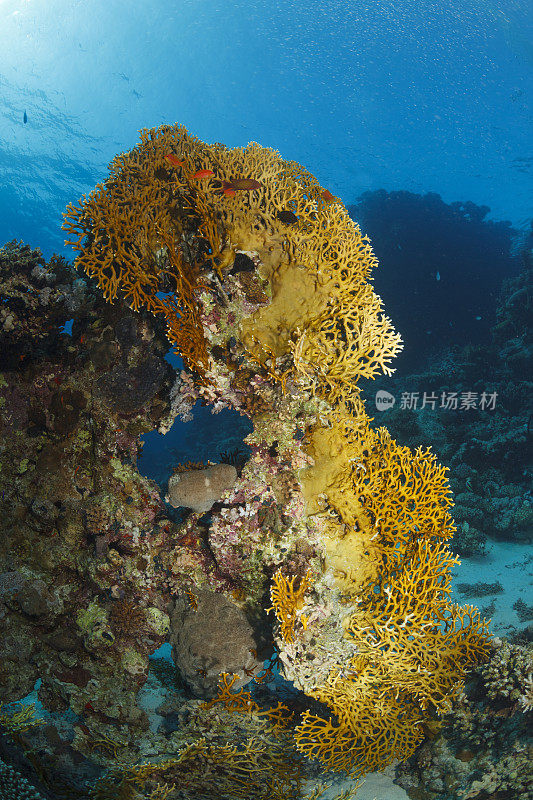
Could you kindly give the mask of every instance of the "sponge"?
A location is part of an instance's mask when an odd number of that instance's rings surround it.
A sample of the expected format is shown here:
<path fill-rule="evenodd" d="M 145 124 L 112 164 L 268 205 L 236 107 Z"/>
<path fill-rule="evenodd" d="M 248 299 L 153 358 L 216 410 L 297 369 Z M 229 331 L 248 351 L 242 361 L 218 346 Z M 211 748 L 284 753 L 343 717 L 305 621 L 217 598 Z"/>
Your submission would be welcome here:
<path fill-rule="evenodd" d="M 219 463 L 202 470 L 193 470 L 175 474 L 169 480 L 168 493 L 164 499 L 174 507 L 185 507 L 190 508 L 199 513 L 204 513 L 210 510 L 214 503 L 219 500 L 224 492 L 234 486 L 237 479 L 237 471 L 234 466 L 224 463 Z"/>

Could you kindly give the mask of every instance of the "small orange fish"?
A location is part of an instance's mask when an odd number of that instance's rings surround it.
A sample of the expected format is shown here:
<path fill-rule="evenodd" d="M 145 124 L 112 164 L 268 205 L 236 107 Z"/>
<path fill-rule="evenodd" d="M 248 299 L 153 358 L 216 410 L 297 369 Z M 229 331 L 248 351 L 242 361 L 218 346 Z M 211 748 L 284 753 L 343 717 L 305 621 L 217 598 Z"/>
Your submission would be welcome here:
<path fill-rule="evenodd" d="M 171 165 L 176 167 L 180 166 L 184 166 L 184 162 L 178 159 L 176 155 L 173 153 L 167 153 L 164 157 Z"/>
<path fill-rule="evenodd" d="M 328 189 L 325 189 L 321 194 L 322 198 L 327 202 L 329 203 L 339 199 L 333 195 Z"/>
<path fill-rule="evenodd" d="M 230 187 L 227 187 L 223 189 L 223 194 L 228 197 L 234 197 L 236 194 L 235 190 Z"/>
<path fill-rule="evenodd" d="M 200 170 L 193 175 L 192 178 L 195 179 L 201 179 L 205 178 L 212 177 L 214 176 L 214 172 L 212 170 L 204 169 L 205 170 Z"/>
<path fill-rule="evenodd" d="M 249 178 L 236 178 L 229 181 L 223 181 L 223 189 L 229 188 L 235 190 L 252 190 L 262 188 L 263 184 L 256 180 Z"/>

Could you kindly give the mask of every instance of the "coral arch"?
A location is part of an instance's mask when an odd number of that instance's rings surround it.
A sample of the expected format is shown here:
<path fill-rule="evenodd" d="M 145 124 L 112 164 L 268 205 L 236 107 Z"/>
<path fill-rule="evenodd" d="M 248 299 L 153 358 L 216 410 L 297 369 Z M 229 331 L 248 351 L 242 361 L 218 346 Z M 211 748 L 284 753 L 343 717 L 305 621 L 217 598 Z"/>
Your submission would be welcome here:
<path fill-rule="evenodd" d="M 211 520 L 209 541 L 219 564 L 240 585 L 240 601 L 256 608 L 267 584 L 272 580 L 278 654 L 285 676 L 331 712 L 329 718 L 306 711 L 293 731 L 297 748 L 327 766 L 359 775 L 410 755 L 423 737 L 422 723 L 429 709 L 443 714 L 460 690 L 468 669 L 488 653 L 487 624 L 472 607 L 460 608 L 450 601 L 450 569 L 455 562 L 446 545 L 454 530 L 446 471 L 428 449 L 414 452 L 396 443 L 384 428 L 372 429 L 357 384 L 360 379 L 393 372 L 390 363 L 403 346 L 370 282 L 377 263 L 370 244 L 341 203 L 303 167 L 256 143 L 233 149 L 203 143 L 179 125 L 142 131 L 140 144 L 112 161 L 108 178 L 78 204 L 68 206 L 64 224 L 83 270 L 97 281 L 109 303 L 122 297 L 133 310 L 145 309 L 165 320 L 167 336 L 186 366 L 174 395 L 200 396 L 216 409 L 231 407 L 250 417 L 255 430 L 246 438 L 253 454 Z"/>

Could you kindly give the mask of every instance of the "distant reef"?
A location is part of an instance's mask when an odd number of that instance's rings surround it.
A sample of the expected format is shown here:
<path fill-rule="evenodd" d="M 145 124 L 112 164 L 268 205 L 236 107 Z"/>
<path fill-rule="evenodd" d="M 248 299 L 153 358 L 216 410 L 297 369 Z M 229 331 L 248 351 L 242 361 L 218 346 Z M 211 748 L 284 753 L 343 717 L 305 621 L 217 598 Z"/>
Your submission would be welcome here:
<path fill-rule="evenodd" d="M 520 260 L 515 251 L 515 242 L 518 235 L 509 222 L 488 219 L 489 206 L 479 206 L 469 201 L 445 203 L 437 193 L 421 195 L 405 191 L 378 190 L 363 193 L 356 204 L 348 206 L 348 211 L 371 238 L 379 263 L 374 282 L 377 291 L 384 301 L 388 313 L 401 331 L 405 346 L 395 365 L 399 373 L 413 372 L 426 362 L 427 355 L 466 341 L 481 345 L 488 341 L 490 328 L 494 323 L 496 300 L 503 280 L 514 276 L 520 271 Z"/>

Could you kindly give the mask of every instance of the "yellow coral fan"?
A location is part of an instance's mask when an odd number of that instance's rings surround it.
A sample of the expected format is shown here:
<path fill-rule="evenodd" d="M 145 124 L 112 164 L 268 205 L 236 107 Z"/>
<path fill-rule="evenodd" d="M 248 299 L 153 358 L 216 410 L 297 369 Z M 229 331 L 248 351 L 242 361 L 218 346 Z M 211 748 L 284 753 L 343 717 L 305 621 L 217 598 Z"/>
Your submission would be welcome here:
<path fill-rule="evenodd" d="M 286 727 L 292 719 L 293 715 L 289 708 L 279 701 L 275 707 L 264 710 L 253 700 L 250 692 L 242 688 L 238 691 L 233 691 L 232 687 L 239 676 L 233 675 L 231 680 L 227 680 L 231 677 L 226 673 L 222 673 L 220 678 L 217 696 L 212 700 L 202 704 L 202 708 L 208 710 L 218 703 L 222 703 L 227 711 L 243 713 L 248 712 L 256 714 L 259 718 L 263 718 L 268 721 L 273 728 L 277 729 Z"/>
<path fill-rule="evenodd" d="M 356 382 L 360 377 L 373 378 L 381 371 L 391 374 L 390 361 L 401 349 L 401 337 L 393 331 L 389 319 L 382 314 L 382 304 L 367 280 L 377 263 L 368 241 L 340 204 L 336 204 L 319 211 L 301 210 L 302 224 L 290 233 L 290 246 L 285 247 L 274 265 L 270 257 L 260 272 L 271 282 L 272 300 L 270 305 L 255 312 L 241 327 L 244 342 L 257 351 L 257 344 L 279 356 L 290 350 L 293 361 L 291 369 L 298 377 L 298 383 L 303 389 L 327 398 L 333 405 L 341 399 L 350 404 Z"/>
<path fill-rule="evenodd" d="M 421 726 L 425 712 L 430 705 L 438 714 L 450 711 L 452 698 L 461 691 L 467 669 L 486 654 L 487 622 L 480 620 L 478 609 L 446 604 L 441 597 L 432 603 L 429 596 L 437 593 L 449 558 L 443 546 L 438 553 L 430 553 L 427 543 L 419 547 L 419 564 L 412 561 L 394 589 L 386 587 L 381 601 L 372 602 L 368 593 L 357 610 L 349 616 L 346 635 L 356 646 L 357 655 L 341 666 L 333 668 L 325 682 L 308 693 L 334 711 L 336 726 L 308 713 L 297 728 L 295 737 L 300 751 L 319 758 L 331 769 L 345 769 L 355 776 L 380 768 L 394 758 L 406 759 L 423 737 Z M 434 568 L 419 567 L 429 562 Z"/>
<path fill-rule="evenodd" d="M 395 443 L 386 429 L 371 430 L 363 415 L 359 415 L 360 428 L 350 430 L 349 415 L 335 414 L 330 428 L 320 428 L 312 434 L 310 447 L 315 463 L 308 471 L 307 495 L 320 497 L 329 522 L 330 538 L 326 545 L 327 562 L 353 609 L 344 621 L 345 637 L 350 640 L 357 655 L 340 667 L 333 667 L 326 681 L 308 692 L 335 712 L 336 725 L 308 714 L 297 729 L 296 739 L 301 752 L 320 758 L 328 767 L 360 774 L 379 768 L 394 758 L 408 758 L 422 737 L 423 712 L 430 707 L 439 714 L 449 711 L 452 698 L 460 692 L 468 668 L 488 655 L 488 626 L 474 607 L 459 607 L 450 601 L 451 567 L 458 562 L 451 554 L 446 541 L 455 531 L 449 509 L 452 504 L 446 473 L 429 449 L 412 451 Z M 304 470 L 302 477 L 305 488 L 307 477 Z"/>
<path fill-rule="evenodd" d="M 298 589 L 293 588 L 297 576 L 286 578 L 279 569 L 274 575 L 271 590 L 271 599 L 273 606 L 268 611 L 273 609 L 281 626 L 281 631 L 283 639 L 290 642 L 293 637 L 294 627 L 298 618 L 298 612 L 303 606 L 305 593 L 309 590 L 311 571 L 307 571 L 306 575 L 301 578 Z M 300 620 L 305 627 L 306 621 L 306 615 L 301 615 Z"/>
<path fill-rule="evenodd" d="M 207 285 L 200 279 L 208 265 L 222 275 L 239 250 L 258 254 L 261 262 L 260 275 L 270 282 L 272 301 L 264 313 L 260 309 L 242 324 L 241 335 L 252 359 L 265 364 L 265 352 L 277 357 L 292 350 L 295 355 L 291 370 L 325 390 L 348 397 L 358 376 L 372 377 L 380 370 L 388 371 L 390 360 L 401 348 L 400 338 L 381 311 L 381 304 L 367 280 L 377 262 L 368 243 L 340 203 L 324 201 L 322 188 L 311 174 L 293 162 L 284 161 L 277 152 L 252 142 L 245 148 L 226 149 L 222 144 L 206 145 L 180 126 L 141 131 L 140 145 L 112 160 L 109 178 L 76 206 L 68 205 L 63 228 L 73 237 L 66 241 L 80 252 L 77 261 L 99 284 L 109 302 L 120 296 L 135 310 L 144 308 L 165 318 L 169 338 L 188 365 L 204 376 L 209 361 L 198 305 L 198 291 Z M 221 193 L 224 182 L 239 176 L 250 177 L 261 186 L 228 198 Z M 299 220 L 288 233 L 282 212 L 289 211 Z M 197 171 L 205 169 L 215 173 L 211 180 L 199 182 L 193 178 Z M 171 155 L 182 164 L 169 167 L 167 155 Z M 322 362 L 320 374 L 316 374 L 317 358 Z"/>
<path fill-rule="evenodd" d="M 339 406 L 333 416 L 329 427 L 317 427 L 309 436 L 309 450 L 315 465 L 299 473 L 310 513 L 325 513 L 336 525 L 336 538 L 330 544 L 340 562 L 344 557 L 345 567 L 335 568 L 343 590 L 353 595 L 370 588 L 359 578 L 366 563 L 368 577 L 382 583 L 394 576 L 399 564 L 421 540 L 440 542 L 450 538 L 456 529 L 449 511 L 452 503 L 446 468 L 441 466 L 429 449 L 418 448 L 414 454 L 408 447 L 399 446 L 384 427 L 373 431 L 361 407 L 356 418 Z M 444 576 L 454 561 L 441 570 Z"/>
<path fill-rule="evenodd" d="M 144 308 L 165 318 L 169 338 L 189 365 L 203 372 L 207 366 L 207 351 L 194 293 L 202 286 L 194 258 L 178 241 L 187 229 L 190 201 L 187 191 L 188 172 L 180 179 L 165 167 L 165 154 L 173 150 L 190 156 L 190 170 L 195 164 L 202 165 L 202 147 L 200 141 L 189 136 L 184 128 L 165 127 L 157 131 L 141 131 L 141 144 L 128 153 L 117 156 L 111 164 L 109 178 L 76 206 L 68 205 L 63 227 L 73 237 L 66 242 L 80 252 L 77 262 L 89 276 L 94 277 L 110 302 L 121 296 L 135 311 Z"/>
<path fill-rule="evenodd" d="M 362 707 L 358 709 L 357 718 L 361 727 L 359 731 L 353 731 L 344 719 L 336 723 L 331 719 L 327 720 L 305 711 L 301 725 L 296 728 L 295 739 L 299 750 L 309 757 L 319 759 L 331 770 L 343 770 L 353 777 L 381 768 L 395 758 L 404 759 L 407 753 L 412 753 L 423 737 L 423 733 L 420 727 L 422 717 L 402 708 L 402 698 L 397 694 L 384 693 L 376 705 L 364 691 L 352 691 L 348 694 L 339 694 L 343 702 L 337 703 L 340 711 L 347 702 L 362 701 Z"/>

